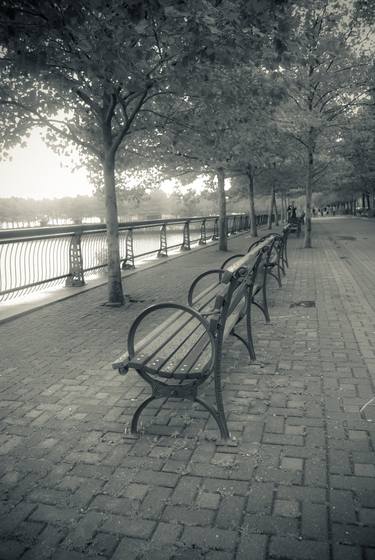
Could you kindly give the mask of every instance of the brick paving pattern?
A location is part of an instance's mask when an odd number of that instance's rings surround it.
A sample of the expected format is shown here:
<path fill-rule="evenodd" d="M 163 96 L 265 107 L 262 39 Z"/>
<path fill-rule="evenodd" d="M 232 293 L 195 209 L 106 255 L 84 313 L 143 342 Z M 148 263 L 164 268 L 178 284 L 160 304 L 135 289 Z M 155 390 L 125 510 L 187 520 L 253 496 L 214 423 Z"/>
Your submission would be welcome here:
<path fill-rule="evenodd" d="M 122 378 L 111 367 L 111 362 L 122 353 L 128 327 L 143 307 L 160 300 L 186 301 L 187 288 L 196 275 L 225 260 L 215 247 L 208 247 L 129 277 L 126 288 L 134 301 L 126 308 L 105 308 L 106 289 L 98 288 L 1 325 L 0 418 L 0 559 L 111 560 L 375 560 L 375 399 L 374 383 L 375 373 L 375 222 L 348 218 L 324 219 L 314 222 L 314 249 L 302 250 L 302 241 L 291 235 L 289 245 L 290 266 L 281 290 L 274 284 L 271 293 L 271 324 L 265 324 L 260 313 L 253 311 L 257 362 L 250 365 L 240 341 L 233 339 L 226 343 L 224 385 L 225 404 L 232 438 L 227 444 L 217 440 L 217 428 L 205 411 L 187 402 L 156 403 L 143 412 L 143 435 L 134 439 L 127 430 L 133 412 L 148 389 L 134 371 Z M 246 235 L 229 241 L 231 253 L 246 249 L 251 239 Z M 203 392 L 213 392 L 210 384 Z"/>

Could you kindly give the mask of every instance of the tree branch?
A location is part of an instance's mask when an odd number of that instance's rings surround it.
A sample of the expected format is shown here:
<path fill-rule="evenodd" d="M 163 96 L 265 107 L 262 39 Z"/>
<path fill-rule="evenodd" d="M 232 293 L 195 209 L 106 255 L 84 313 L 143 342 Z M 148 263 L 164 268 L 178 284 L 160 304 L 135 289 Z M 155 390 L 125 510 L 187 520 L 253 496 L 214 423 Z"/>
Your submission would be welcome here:
<path fill-rule="evenodd" d="M 148 92 L 150 88 L 146 88 L 146 89 L 142 94 L 139 99 L 137 103 L 133 109 L 130 115 L 127 119 L 125 124 L 117 135 L 114 139 L 112 143 L 111 149 L 111 153 L 114 155 L 116 152 L 131 126 L 133 122 L 140 110 L 147 96 Z"/>

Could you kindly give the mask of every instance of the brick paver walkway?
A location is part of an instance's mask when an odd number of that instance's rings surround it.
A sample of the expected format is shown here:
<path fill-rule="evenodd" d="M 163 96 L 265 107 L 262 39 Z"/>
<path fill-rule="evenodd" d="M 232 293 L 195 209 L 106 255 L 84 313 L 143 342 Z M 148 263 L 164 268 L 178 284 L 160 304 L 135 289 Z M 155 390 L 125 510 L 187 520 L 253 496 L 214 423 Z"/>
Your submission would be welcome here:
<path fill-rule="evenodd" d="M 145 409 L 143 435 L 136 439 L 123 432 L 146 387 L 134 372 L 121 378 L 109 365 L 124 349 L 124 341 L 130 322 L 144 307 L 159 299 L 185 301 L 188 285 L 197 274 L 223 261 L 215 246 L 195 252 L 128 278 L 127 289 L 136 302 L 123 309 L 105 308 L 105 288 L 99 288 L 1 325 L 0 428 L 0 559 L 113 560 L 267 560 L 375 560 L 375 400 L 366 405 L 374 396 L 375 360 L 375 223 L 356 218 L 317 219 L 314 225 L 314 249 L 302 250 L 302 240 L 290 237 L 290 266 L 282 289 L 273 288 L 270 326 L 255 312 L 257 363 L 250 366 L 240 342 L 234 339 L 226 346 L 225 399 L 233 441 L 225 445 L 216 440 L 217 429 L 204 411 L 188 403 Z M 232 251 L 246 248 L 250 238 L 243 236 L 229 242 Z M 303 301 L 313 302 L 314 307 L 295 305 Z M 187 275 L 183 265 L 191 267 Z"/>

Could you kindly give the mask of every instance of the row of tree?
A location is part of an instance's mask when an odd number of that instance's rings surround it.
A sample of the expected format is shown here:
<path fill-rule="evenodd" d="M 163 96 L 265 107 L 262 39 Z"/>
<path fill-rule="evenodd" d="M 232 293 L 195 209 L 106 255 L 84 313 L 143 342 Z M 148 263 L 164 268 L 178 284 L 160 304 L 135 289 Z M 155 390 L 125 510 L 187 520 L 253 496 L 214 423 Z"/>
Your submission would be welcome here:
<path fill-rule="evenodd" d="M 98 220 L 105 223 L 105 209 L 101 196 L 77 196 L 58 199 L 48 199 L 36 200 L 15 197 L 0 199 L 0 224 L 6 224 L 10 227 L 27 227 L 52 225 L 60 223 L 73 223 L 78 224 Z M 198 193 L 190 189 L 182 193 L 172 193 L 168 196 L 163 190 L 157 189 L 143 195 L 141 199 L 134 200 L 130 206 L 129 201 L 122 198 L 118 201 L 118 212 L 120 221 L 128 221 L 154 219 L 165 217 L 179 217 L 205 215 L 213 215 L 216 211 L 216 202 L 211 193 Z M 237 197 L 232 206 L 246 211 L 246 200 Z"/>
<path fill-rule="evenodd" d="M 1 74 L 0 91 L 2 153 L 25 138 L 34 125 L 44 127 L 47 140 L 58 151 L 66 153 L 76 147 L 105 203 L 109 262 L 108 303 L 123 303 L 118 242 L 118 194 L 125 188 L 133 174 L 147 169 L 148 175 L 157 179 L 175 177 L 187 182 L 202 174 L 211 176 L 215 186 L 219 212 L 220 248 L 226 250 L 225 214 L 226 210 L 225 182 L 229 177 L 238 189 L 247 189 L 252 234 L 256 236 L 254 195 L 259 181 L 268 184 L 272 211 L 278 190 L 284 209 L 286 195 L 291 185 L 304 186 L 306 197 L 305 248 L 311 247 L 311 213 L 313 189 L 340 190 L 340 198 L 352 198 L 355 190 L 372 190 L 375 172 L 372 161 L 375 133 L 374 102 L 374 78 L 372 32 L 375 8 L 364 0 L 177 0 L 85 0 L 75 3 L 70 0 L 2 0 L 0 7 Z"/>
<path fill-rule="evenodd" d="M 16 197 L 0 198 L 0 226 L 13 228 L 55 225 L 63 223 L 91 223 L 95 221 L 105 222 L 105 210 L 101 195 L 91 196 L 83 196 L 36 200 Z M 157 188 L 140 196 L 137 191 L 137 198 L 132 198 L 129 205 L 129 198 L 120 197 L 118 201 L 118 209 L 119 221 L 124 222 L 129 221 L 158 219 L 163 218 L 174 218 L 215 215 L 217 211 L 216 193 L 212 190 L 206 189 L 199 191 L 192 189 L 174 191 L 169 194 Z M 246 213 L 248 205 L 247 200 L 241 190 L 231 189 L 226 192 L 228 211 L 232 213 Z M 257 209 L 262 213 L 267 212 L 267 197 L 257 196 Z"/>

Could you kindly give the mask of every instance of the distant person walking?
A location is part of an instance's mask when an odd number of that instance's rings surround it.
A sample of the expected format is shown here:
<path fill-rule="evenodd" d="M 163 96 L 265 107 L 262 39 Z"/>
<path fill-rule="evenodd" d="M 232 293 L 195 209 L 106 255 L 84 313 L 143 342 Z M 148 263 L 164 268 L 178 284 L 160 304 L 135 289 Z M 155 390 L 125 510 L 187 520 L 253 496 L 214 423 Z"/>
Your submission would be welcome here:
<path fill-rule="evenodd" d="M 292 206 L 289 204 L 287 208 L 287 220 L 289 223 L 290 219 L 292 210 Z"/>
<path fill-rule="evenodd" d="M 287 218 L 288 222 L 295 221 L 296 219 L 296 208 L 294 204 L 294 202 L 292 202 L 292 204 L 287 207 Z"/>

